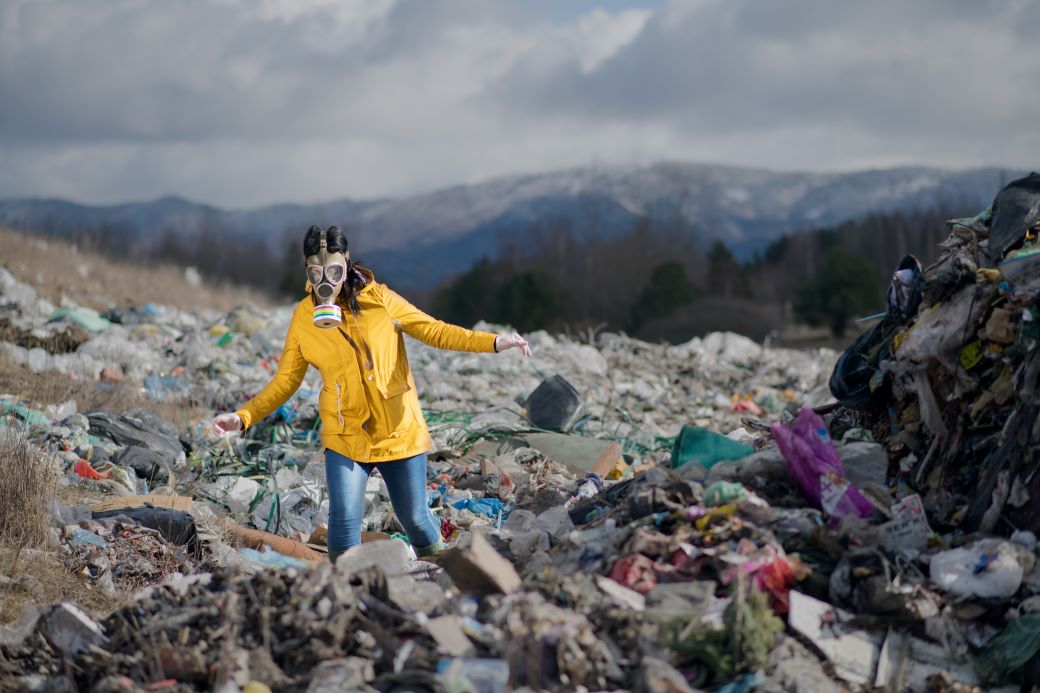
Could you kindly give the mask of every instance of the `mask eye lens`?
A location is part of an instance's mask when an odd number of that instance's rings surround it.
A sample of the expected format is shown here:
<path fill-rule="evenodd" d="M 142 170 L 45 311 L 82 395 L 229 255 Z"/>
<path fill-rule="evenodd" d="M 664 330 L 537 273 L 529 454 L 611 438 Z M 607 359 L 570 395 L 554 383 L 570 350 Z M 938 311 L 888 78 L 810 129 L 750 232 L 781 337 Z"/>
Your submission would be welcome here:
<path fill-rule="evenodd" d="M 343 265 L 330 265 L 324 269 L 329 282 L 338 283 L 343 280 L 345 272 Z"/>
<path fill-rule="evenodd" d="M 312 285 L 316 285 L 320 283 L 322 279 L 322 267 L 319 265 L 309 265 L 307 268 L 307 275 L 308 279 Z"/>

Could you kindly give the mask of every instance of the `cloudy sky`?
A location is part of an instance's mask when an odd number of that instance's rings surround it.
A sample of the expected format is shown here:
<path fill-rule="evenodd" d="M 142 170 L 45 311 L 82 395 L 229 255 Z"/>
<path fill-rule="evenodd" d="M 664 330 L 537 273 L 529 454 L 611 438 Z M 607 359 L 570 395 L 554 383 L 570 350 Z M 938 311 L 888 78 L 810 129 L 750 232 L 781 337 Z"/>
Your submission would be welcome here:
<path fill-rule="evenodd" d="M 107 0 L 2 0 L 0 12 L 0 198 L 40 194 L 102 204 L 174 194 L 226 206 L 407 194 L 504 174 L 592 164 L 644 164 L 661 159 L 705 161 L 791 170 L 840 170 L 911 163 L 950 166 L 998 165 L 1023 168 L 1040 166 L 1040 3 L 1029 0 L 848 0 Z"/>

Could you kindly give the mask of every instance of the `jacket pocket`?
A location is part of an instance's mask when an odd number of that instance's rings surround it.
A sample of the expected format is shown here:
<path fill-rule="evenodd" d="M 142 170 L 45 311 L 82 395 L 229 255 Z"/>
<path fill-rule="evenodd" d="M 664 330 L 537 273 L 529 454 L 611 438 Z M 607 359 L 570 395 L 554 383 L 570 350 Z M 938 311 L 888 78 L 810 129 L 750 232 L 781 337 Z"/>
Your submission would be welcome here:
<path fill-rule="evenodd" d="M 386 429 L 391 437 L 397 437 L 404 433 L 413 429 L 416 424 L 413 409 L 410 402 L 411 398 L 406 392 L 395 396 L 387 397 L 382 399 Z"/>

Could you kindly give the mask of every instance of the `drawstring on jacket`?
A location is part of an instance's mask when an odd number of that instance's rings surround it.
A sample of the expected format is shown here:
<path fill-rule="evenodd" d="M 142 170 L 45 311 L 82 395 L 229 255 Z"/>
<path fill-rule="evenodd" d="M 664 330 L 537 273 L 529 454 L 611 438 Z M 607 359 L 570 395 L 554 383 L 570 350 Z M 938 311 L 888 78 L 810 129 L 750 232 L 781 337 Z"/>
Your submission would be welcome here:
<path fill-rule="evenodd" d="M 341 428 L 344 424 L 342 412 L 341 387 L 340 383 L 337 382 L 336 385 L 337 407 L 337 416 L 338 422 Z"/>

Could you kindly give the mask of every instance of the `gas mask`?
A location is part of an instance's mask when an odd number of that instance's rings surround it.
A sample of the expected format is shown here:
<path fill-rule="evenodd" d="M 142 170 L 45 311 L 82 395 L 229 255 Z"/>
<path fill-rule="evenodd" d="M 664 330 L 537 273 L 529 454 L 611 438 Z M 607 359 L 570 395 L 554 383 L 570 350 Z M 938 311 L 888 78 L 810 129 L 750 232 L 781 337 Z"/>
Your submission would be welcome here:
<path fill-rule="evenodd" d="M 342 309 L 337 305 L 336 300 L 346 279 L 349 256 L 339 252 L 329 253 L 327 249 L 326 231 L 322 230 L 320 240 L 320 250 L 318 255 L 313 255 L 306 258 L 306 274 L 315 298 L 315 307 L 313 313 L 313 323 L 320 328 L 333 328 L 342 324 Z"/>

